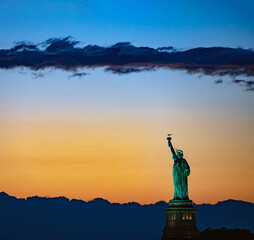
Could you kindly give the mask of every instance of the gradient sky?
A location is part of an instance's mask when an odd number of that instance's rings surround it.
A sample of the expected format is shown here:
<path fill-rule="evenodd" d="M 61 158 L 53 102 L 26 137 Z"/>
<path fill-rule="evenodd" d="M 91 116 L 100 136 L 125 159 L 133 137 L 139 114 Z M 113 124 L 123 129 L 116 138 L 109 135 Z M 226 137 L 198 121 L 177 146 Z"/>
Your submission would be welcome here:
<path fill-rule="evenodd" d="M 38 77 L 36 72 L 24 69 L 0 70 L 0 190 L 19 197 L 25 197 L 33 195 L 48 196 L 63 196 L 86 200 L 102 197 L 114 202 L 136 201 L 140 203 L 149 203 L 161 200 L 167 201 L 173 197 L 172 167 L 173 161 L 167 145 L 166 136 L 169 132 L 173 132 L 173 145 L 182 150 L 191 168 L 191 174 L 189 178 L 189 196 L 196 203 L 212 203 L 231 198 L 254 202 L 254 95 L 235 84 L 225 83 L 215 84 L 216 77 L 190 75 L 185 72 L 162 69 L 156 71 L 118 75 L 106 72 L 101 68 L 84 70 L 90 74 L 82 77 L 70 78 L 71 72 L 52 69 L 38 72 L 46 75 Z M 186 1 L 108 1 L 97 0 L 91 1 L 34 1 L 7 1 L 1 2 L 0 29 L 0 49 L 13 47 L 13 42 L 22 41 L 41 42 L 49 38 L 71 36 L 85 44 L 96 44 L 107 46 L 123 41 L 129 41 L 138 46 L 161 47 L 171 45 L 179 49 L 215 46 L 253 48 L 254 30 L 253 1 Z"/>

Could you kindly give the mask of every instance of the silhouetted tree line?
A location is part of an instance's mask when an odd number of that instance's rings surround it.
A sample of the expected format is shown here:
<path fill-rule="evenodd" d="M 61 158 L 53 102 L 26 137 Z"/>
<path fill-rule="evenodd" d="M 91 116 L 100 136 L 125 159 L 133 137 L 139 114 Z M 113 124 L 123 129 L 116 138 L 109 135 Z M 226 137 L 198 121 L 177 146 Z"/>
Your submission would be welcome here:
<path fill-rule="evenodd" d="M 111 203 L 104 199 L 98 198 L 88 202 L 74 199 L 70 200 L 64 197 L 51 198 L 41 197 L 30 197 L 26 199 L 18 199 L 3 192 L 0 195 L 0 240 L 96 240 L 157 240 L 161 240 L 162 232 L 165 225 L 165 221 L 166 215 L 164 210 L 169 204 L 165 202 L 158 202 L 154 204 L 143 205 L 133 202 L 123 204 L 115 203 Z M 218 229 L 224 227 L 231 229 L 239 228 L 254 231 L 254 204 L 241 201 L 229 200 L 212 205 L 208 204 L 196 205 L 198 209 L 197 214 L 197 228 L 201 231 L 200 236 L 200 240 L 206 239 L 210 240 L 227 239 L 247 240 L 250 235 L 249 231 L 235 230 L 232 234 L 231 230 L 217 230 L 205 229 L 209 227 L 213 229 Z"/>
<path fill-rule="evenodd" d="M 199 233 L 199 240 L 254 240 L 254 231 L 252 234 L 249 230 L 241 229 L 228 229 L 224 228 L 216 229 L 207 228 L 206 230 Z"/>

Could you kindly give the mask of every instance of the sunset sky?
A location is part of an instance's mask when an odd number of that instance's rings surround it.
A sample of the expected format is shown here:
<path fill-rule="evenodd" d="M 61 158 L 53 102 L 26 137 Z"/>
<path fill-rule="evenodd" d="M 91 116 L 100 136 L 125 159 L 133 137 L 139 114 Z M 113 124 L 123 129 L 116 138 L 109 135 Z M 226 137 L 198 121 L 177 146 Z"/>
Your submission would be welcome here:
<path fill-rule="evenodd" d="M 254 90 L 249 90 L 237 83 L 231 81 L 231 76 L 223 76 L 223 82 L 216 84 L 218 77 L 199 73 L 191 74 L 184 70 L 161 68 L 124 74 L 116 74 L 105 70 L 105 66 L 72 70 L 46 66 L 37 70 L 17 66 L 11 68 L 3 67 L 0 53 L 0 190 L 17 197 L 40 196 L 63 196 L 85 200 L 101 197 L 113 202 L 127 202 L 152 203 L 162 200 L 167 201 L 173 198 L 172 160 L 166 139 L 167 133 L 173 133 L 172 140 L 174 146 L 182 150 L 191 168 L 189 180 L 189 197 L 196 203 L 213 203 L 228 199 L 235 199 L 254 202 Z M 119 42 L 128 42 L 137 47 L 143 46 L 156 49 L 160 47 L 173 46 L 178 52 L 198 47 L 227 47 L 237 49 L 254 49 L 254 2 L 250 0 L 234 0 L 178 1 L 162 0 L 130 1 L 76 0 L 68 1 L 30 0 L 6 0 L 1 3 L 0 28 L 0 51 L 12 48 L 17 42 L 24 41 L 37 44 L 52 38 L 63 38 L 69 36 L 78 41 L 80 46 L 97 45 L 107 48 Z M 241 79 L 253 81 L 253 76 L 236 76 Z"/>

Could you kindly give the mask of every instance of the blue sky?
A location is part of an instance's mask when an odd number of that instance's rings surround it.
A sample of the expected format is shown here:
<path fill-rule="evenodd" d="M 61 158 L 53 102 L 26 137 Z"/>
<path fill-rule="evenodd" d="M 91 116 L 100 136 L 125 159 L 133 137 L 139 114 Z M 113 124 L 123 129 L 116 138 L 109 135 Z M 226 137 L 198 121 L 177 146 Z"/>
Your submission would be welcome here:
<path fill-rule="evenodd" d="M 177 1 L 159 0 L 153 1 L 118 1 L 114 0 L 104 1 L 100 0 L 86 1 L 79 0 L 71 1 L 31 1 L 27 0 L 21 1 L 12 1 L 8 0 L 1 3 L 0 30 L 1 39 L 0 46 L 5 47 L 9 47 L 15 41 L 20 41 L 25 40 L 39 42 L 52 37 L 65 37 L 70 35 L 76 38 L 85 44 L 91 44 L 110 45 L 120 41 L 130 41 L 139 46 L 148 46 L 155 47 L 172 45 L 181 48 L 186 48 L 202 46 L 223 46 L 253 48 L 254 30 L 253 32 L 254 20 L 253 13 L 254 3 L 250 0 L 238 1 L 240 0 L 224 1 L 215 0 L 197 1 L 198 0 L 190 1 L 183 0 Z"/>

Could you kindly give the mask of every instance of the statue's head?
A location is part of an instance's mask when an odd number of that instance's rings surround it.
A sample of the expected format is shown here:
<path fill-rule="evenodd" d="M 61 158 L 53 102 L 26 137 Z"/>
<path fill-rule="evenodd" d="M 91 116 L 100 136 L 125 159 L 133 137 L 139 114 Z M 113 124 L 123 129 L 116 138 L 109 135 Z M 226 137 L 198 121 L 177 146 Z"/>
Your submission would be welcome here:
<path fill-rule="evenodd" d="M 178 149 L 176 151 L 176 155 L 180 158 L 184 157 L 183 156 L 183 151 Z"/>

